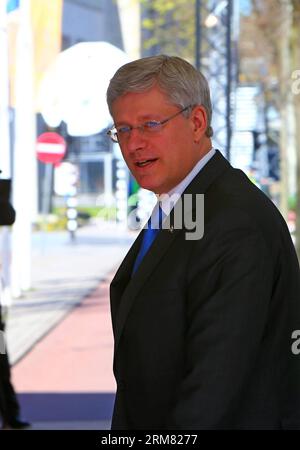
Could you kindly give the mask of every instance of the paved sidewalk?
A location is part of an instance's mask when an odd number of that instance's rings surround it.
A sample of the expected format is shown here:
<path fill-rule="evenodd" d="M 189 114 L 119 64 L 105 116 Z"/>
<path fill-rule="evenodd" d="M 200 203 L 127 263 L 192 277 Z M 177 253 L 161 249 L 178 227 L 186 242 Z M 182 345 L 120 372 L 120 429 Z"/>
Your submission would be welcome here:
<path fill-rule="evenodd" d="M 112 371 L 112 355 L 113 343 L 110 317 L 108 288 L 111 277 L 128 250 L 137 233 L 124 231 L 115 225 L 99 224 L 79 229 L 75 243 L 71 243 L 67 233 L 34 234 L 33 257 L 33 290 L 19 299 L 14 300 L 7 324 L 7 340 L 9 357 L 12 364 L 13 381 L 21 403 L 22 415 L 33 423 L 33 429 L 109 429 L 115 389 Z"/>
<path fill-rule="evenodd" d="M 33 289 L 25 294 L 22 298 L 16 299 L 11 307 L 7 323 L 7 340 L 11 364 L 15 364 L 21 358 L 54 326 L 73 308 L 104 279 L 107 273 L 116 268 L 127 252 L 136 235 L 135 233 L 124 231 L 115 224 L 101 224 L 91 225 L 78 230 L 76 241 L 72 243 L 67 232 L 53 233 L 33 233 L 32 269 Z"/>
<path fill-rule="evenodd" d="M 42 340 L 37 344 L 29 354 L 13 367 L 13 381 L 20 400 L 23 416 L 31 422 L 33 430 L 71 430 L 75 429 L 86 430 L 102 430 L 109 429 L 113 405 L 115 389 L 115 383 L 112 372 L 113 344 L 109 305 L 109 278 L 100 283 L 97 289 L 77 306 Z"/>

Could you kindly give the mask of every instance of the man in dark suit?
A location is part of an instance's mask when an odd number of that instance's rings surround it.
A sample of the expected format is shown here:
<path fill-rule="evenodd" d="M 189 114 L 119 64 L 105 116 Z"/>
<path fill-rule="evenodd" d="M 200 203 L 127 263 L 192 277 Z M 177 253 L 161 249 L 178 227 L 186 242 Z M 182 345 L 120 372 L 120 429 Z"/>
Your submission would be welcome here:
<path fill-rule="evenodd" d="M 5 343 L 1 342 L 0 345 L 1 350 L 0 355 L 0 415 L 2 418 L 2 429 L 20 429 L 30 427 L 29 423 L 24 421 L 19 418 L 20 408 L 14 388 L 11 382 L 11 374 L 9 361 L 5 346 Z M 9 201 L 10 187 L 10 180 L 0 180 L 0 225 L 8 226 L 14 224 L 16 213 Z M 5 324 L 2 316 L 1 301 L 1 297 L 0 300 L 0 339 L 4 339 Z M 0 276 L 1 274 L 1 262 L 0 264 Z"/>
<path fill-rule="evenodd" d="M 154 224 L 141 232 L 117 272 L 111 284 L 111 311 L 115 342 L 114 355 L 114 371 L 117 389 L 111 429 L 267 429 L 300 428 L 300 359 L 293 338 L 295 331 L 300 329 L 300 280 L 299 265 L 289 231 L 281 215 L 273 204 L 240 170 L 234 169 L 218 150 L 212 149 L 211 107 L 209 90 L 206 79 L 188 63 L 180 58 L 160 55 L 135 61 L 120 68 L 111 80 L 107 94 L 108 105 L 115 125 L 109 133 L 113 140 L 119 142 L 124 159 L 140 186 L 157 194 L 161 208 L 154 209 L 151 219 Z M 162 228 L 149 238 L 149 229 L 157 227 L 157 216 L 162 209 L 164 219 Z M 178 201 L 169 204 L 176 193 Z"/>

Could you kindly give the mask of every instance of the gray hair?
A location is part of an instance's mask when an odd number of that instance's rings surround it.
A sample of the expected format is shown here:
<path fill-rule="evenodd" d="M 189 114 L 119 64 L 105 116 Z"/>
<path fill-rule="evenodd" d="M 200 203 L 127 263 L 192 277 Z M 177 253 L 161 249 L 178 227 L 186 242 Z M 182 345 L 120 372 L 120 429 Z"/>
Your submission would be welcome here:
<path fill-rule="evenodd" d="M 189 63 L 181 58 L 174 56 L 159 55 L 139 59 L 126 64 L 119 68 L 113 77 L 110 81 L 107 91 L 107 101 L 110 113 L 112 113 L 112 103 L 119 97 L 126 93 L 133 92 L 144 92 L 150 89 L 156 84 L 168 97 L 171 102 L 183 108 L 189 105 L 195 106 L 200 104 L 206 109 L 208 124 L 205 134 L 210 138 L 213 134 L 213 130 L 211 126 L 212 108 L 211 104 L 209 87 L 206 79 L 202 73 L 198 71 Z M 187 117 L 190 112 L 190 108 L 184 113 Z"/>

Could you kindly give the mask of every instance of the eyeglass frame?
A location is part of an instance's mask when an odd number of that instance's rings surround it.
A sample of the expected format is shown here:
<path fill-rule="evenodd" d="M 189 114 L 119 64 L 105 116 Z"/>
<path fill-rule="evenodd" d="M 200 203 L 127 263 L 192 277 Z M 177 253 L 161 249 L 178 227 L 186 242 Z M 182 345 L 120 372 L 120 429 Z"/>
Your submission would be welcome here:
<path fill-rule="evenodd" d="M 129 133 L 134 129 L 140 129 L 142 132 L 149 131 L 150 133 L 155 132 L 159 132 L 157 131 L 161 130 L 156 128 L 162 125 L 163 125 L 169 121 L 185 111 L 194 105 L 190 104 L 174 114 L 165 119 L 161 121 L 151 120 L 147 121 L 142 124 L 134 126 L 129 125 L 123 126 L 127 128 L 124 132 L 125 133 Z M 109 130 L 106 133 L 114 143 L 119 143 L 117 127 L 115 125 Z M 145 127 L 147 123 L 155 123 L 155 125 L 152 129 L 151 127 L 147 128 Z"/>

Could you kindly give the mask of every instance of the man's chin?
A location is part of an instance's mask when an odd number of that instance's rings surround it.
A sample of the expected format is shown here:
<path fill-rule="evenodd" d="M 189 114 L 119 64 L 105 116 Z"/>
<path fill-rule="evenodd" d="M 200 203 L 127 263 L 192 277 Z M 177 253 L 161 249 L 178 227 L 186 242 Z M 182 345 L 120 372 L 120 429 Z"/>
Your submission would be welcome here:
<path fill-rule="evenodd" d="M 148 180 L 148 181 L 142 178 L 139 179 L 139 177 L 135 177 L 136 180 L 140 187 L 146 190 L 148 190 L 155 193 L 157 186 L 152 182 Z"/>
<path fill-rule="evenodd" d="M 150 192 L 156 193 L 156 191 L 155 187 L 150 186 L 146 184 L 142 185 L 143 184 L 139 184 L 141 188 L 146 189 L 144 190 L 152 191 Z"/>
<path fill-rule="evenodd" d="M 163 189 L 160 185 L 154 184 L 156 183 L 146 182 L 144 179 L 143 181 L 136 178 L 136 180 L 140 187 L 144 189 L 152 192 L 157 195 L 159 195 L 168 192 L 168 191 Z"/>

